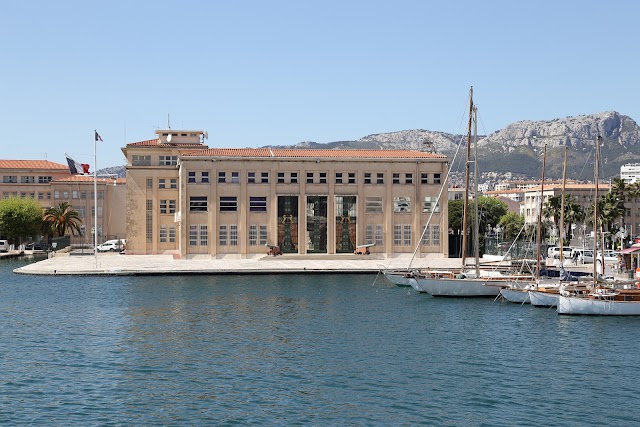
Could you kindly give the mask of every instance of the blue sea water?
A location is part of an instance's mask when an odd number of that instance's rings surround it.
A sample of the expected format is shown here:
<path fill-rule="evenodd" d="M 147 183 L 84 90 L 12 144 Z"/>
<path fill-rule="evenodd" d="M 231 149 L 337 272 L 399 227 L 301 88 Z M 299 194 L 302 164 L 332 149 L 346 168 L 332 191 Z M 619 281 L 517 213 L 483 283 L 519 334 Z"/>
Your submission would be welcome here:
<path fill-rule="evenodd" d="M 639 318 L 566 317 L 552 310 L 477 299 L 438 299 L 391 285 L 375 275 L 306 275 L 101 277 L 23 276 L 11 272 L 30 260 L 4 260 L 0 262 L 0 425 L 67 426 L 130 426 L 276 425 L 361 426 L 386 425 L 498 426 L 583 425 L 622 426 L 640 425 Z"/>

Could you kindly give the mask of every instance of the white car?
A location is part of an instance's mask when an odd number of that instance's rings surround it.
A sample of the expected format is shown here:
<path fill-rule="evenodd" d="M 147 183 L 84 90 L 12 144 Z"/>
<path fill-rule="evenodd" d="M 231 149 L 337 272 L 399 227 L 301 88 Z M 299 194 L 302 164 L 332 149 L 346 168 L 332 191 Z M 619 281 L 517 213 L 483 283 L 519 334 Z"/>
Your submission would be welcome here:
<path fill-rule="evenodd" d="M 612 250 L 604 250 L 604 261 L 606 265 L 614 264 L 618 262 L 618 257 L 616 253 Z M 585 251 L 583 257 L 585 263 L 594 263 L 593 256 L 593 251 Z M 596 258 L 600 263 L 602 259 L 602 253 L 598 251 Z"/>
<path fill-rule="evenodd" d="M 123 245 L 118 242 L 120 241 L 116 240 L 111 240 L 103 243 L 97 246 L 96 248 L 98 252 L 118 251 L 122 250 Z"/>
<path fill-rule="evenodd" d="M 558 259 L 560 256 L 560 247 L 556 246 L 548 248 L 548 257 Z M 572 249 L 571 247 L 563 247 L 562 249 L 563 255 L 563 259 L 570 259 L 571 255 Z"/>

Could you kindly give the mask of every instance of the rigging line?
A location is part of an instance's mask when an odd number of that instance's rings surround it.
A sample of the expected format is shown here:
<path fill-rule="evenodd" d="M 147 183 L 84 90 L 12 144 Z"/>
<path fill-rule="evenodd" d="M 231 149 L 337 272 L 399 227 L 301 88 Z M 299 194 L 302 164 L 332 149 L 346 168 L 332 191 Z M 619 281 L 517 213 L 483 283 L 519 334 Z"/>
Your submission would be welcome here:
<path fill-rule="evenodd" d="M 458 144 L 458 147 L 455 153 L 448 171 L 442 183 L 440 190 L 436 199 L 435 204 L 432 208 L 427 222 L 424 227 L 413 254 L 408 266 L 407 270 L 410 270 L 413 262 L 417 253 L 418 249 L 427 230 L 431 220 L 439 203 L 441 197 L 445 186 L 448 188 L 448 185 L 447 185 L 452 168 L 456 158 L 458 156 L 464 137 L 461 136 L 460 141 Z"/>

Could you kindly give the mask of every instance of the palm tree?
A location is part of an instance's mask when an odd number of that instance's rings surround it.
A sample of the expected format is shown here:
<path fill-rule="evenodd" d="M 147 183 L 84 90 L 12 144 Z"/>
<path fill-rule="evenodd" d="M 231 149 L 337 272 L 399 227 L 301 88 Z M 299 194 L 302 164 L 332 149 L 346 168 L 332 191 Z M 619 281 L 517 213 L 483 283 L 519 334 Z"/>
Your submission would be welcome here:
<path fill-rule="evenodd" d="M 576 198 L 570 195 L 571 196 L 566 197 L 565 202 L 564 220 L 565 226 L 565 234 L 567 237 L 567 244 L 569 244 L 571 239 L 570 240 L 572 226 L 584 222 L 586 215 L 584 208 L 577 202 Z"/>
<path fill-rule="evenodd" d="M 66 202 L 62 202 L 59 206 L 48 208 L 45 212 L 43 218 L 43 230 L 46 235 L 51 234 L 56 234 L 59 236 L 64 236 L 68 230 L 80 233 L 82 221 L 78 211 L 76 210 Z"/>

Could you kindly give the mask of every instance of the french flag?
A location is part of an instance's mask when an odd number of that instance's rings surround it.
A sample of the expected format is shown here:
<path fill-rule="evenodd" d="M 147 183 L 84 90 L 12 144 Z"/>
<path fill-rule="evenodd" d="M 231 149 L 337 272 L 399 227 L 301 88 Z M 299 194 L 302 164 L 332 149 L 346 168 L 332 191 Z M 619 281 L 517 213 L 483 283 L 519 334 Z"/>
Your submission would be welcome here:
<path fill-rule="evenodd" d="M 89 164 L 84 164 L 77 162 L 70 157 L 65 153 L 66 158 L 69 168 L 71 174 L 74 175 L 85 175 L 89 174 Z"/>

